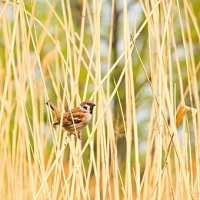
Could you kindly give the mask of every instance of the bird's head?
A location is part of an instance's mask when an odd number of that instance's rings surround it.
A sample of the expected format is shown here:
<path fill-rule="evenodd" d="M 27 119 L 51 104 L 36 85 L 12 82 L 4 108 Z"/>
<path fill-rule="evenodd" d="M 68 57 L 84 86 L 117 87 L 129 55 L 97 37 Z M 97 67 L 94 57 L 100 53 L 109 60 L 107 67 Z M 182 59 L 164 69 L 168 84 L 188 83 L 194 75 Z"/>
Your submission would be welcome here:
<path fill-rule="evenodd" d="M 93 102 L 89 101 L 83 101 L 80 105 L 81 108 L 86 111 L 92 114 L 94 106 L 96 106 Z"/>

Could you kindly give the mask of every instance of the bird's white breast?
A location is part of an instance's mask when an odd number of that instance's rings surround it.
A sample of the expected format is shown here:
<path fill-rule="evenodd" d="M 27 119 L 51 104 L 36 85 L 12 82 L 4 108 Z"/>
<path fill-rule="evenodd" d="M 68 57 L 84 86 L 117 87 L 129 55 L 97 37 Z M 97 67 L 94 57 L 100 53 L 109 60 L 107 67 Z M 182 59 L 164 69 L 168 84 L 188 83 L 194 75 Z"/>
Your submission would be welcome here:
<path fill-rule="evenodd" d="M 85 121 L 88 122 L 91 120 L 92 116 L 90 113 L 87 113 L 85 116 Z"/>

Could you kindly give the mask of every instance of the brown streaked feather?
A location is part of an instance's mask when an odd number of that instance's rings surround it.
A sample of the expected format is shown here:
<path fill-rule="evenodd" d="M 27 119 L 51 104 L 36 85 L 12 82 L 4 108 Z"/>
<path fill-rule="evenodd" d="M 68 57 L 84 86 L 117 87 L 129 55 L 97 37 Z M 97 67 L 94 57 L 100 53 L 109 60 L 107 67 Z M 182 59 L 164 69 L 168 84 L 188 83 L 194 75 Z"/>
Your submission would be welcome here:
<path fill-rule="evenodd" d="M 75 107 L 77 108 L 74 108 L 68 112 L 73 113 L 81 112 L 85 113 L 87 112 L 83 110 L 79 107 Z"/>
<path fill-rule="evenodd" d="M 83 118 L 84 120 L 85 114 L 80 108 L 74 108 L 76 109 L 72 109 L 71 111 L 64 113 L 63 119 L 63 123 L 65 120 L 65 122 L 78 123 L 82 121 Z"/>

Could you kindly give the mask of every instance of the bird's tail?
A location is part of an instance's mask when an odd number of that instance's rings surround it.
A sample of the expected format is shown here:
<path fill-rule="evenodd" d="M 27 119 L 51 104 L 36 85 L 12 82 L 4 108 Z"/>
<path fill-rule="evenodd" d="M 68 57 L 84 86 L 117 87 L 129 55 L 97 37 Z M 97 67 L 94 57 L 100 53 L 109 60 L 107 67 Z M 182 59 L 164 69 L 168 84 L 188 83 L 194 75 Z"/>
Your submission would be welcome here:
<path fill-rule="evenodd" d="M 56 125 L 57 125 L 57 122 L 59 125 L 60 115 L 61 115 L 59 110 L 49 101 L 48 102 L 47 100 L 46 105 L 50 107 L 54 114 L 56 122 L 52 123 Z"/>
<path fill-rule="evenodd" d="M 55 111 L 57 110 L 55 106 L 49 101 L 47 101 L 46 104 L 48 106 L 52 109 L 52 111 L 56 112 Z"/>

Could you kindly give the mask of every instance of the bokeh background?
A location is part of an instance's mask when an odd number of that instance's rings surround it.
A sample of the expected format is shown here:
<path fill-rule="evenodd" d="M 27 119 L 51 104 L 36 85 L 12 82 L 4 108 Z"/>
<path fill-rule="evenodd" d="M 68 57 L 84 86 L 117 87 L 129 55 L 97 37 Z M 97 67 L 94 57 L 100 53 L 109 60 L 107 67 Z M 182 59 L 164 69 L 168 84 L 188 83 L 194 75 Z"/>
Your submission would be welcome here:
<path fill-rule="evenodd" d="M 200 148 L 199 144 L 200 122 L 200 102 L 199 98 L 200 84 L 200 2 L 196 0 L 82 0 L 68 0 L 30 0 L 8 1 L 0 0 L 0 155 L 1 159 L 0 172 L 0 198 L 9 199 L 166 199 L 200 199 Z M 54 117 L 44 102 L 50 100 L 62 111 L 78 106 L 82 100 L 93 100 L 97 105 L 90 125 L 82 131 L 82 139 L 78 140 L 72 136 L 68 136 L 61 127 L 53 128 L 52 123 Z"/>

